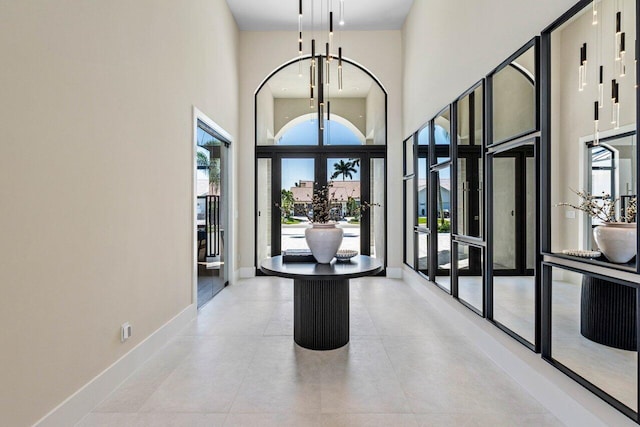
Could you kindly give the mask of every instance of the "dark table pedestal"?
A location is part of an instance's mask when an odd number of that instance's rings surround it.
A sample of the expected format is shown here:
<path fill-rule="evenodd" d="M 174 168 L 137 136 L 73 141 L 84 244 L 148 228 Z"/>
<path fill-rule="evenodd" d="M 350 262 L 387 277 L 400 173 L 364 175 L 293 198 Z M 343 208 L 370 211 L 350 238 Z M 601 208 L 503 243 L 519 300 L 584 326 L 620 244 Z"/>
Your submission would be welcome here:
<path fill-rule="evenodd" d="M 635 351 L 637 347 L 636 316 L 636 292 L 634 288 L 593 277 L 584 276 L 582 284 L 581 301 L 581 335 L 593 341 L 604 345 L 621 349 Z"/>
<path fill-rule="evenodd" d="M 349 340 L 349 279 L 319 280 L 294 279 L 294 339 L 297 344 L 303 347 L 314 350 L 329 350 L 338 348 L 347 344 Z"/>

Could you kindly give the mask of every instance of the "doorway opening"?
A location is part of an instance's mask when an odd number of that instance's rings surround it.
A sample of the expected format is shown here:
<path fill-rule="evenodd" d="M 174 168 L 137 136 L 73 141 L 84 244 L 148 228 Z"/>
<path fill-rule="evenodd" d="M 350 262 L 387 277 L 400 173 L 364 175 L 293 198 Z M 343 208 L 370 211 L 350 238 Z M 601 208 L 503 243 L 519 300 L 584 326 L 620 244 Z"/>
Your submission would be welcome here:
<path fill-rule="evenodd" d="M 209 301 L 228 284 L 228 266 L 224 264 L 228 259 L 228 250 L 225 241 L 225 232 L 228 232 L 228 197 L 229 191 L 228 174 L 229 140 L 202 118 L 197 118 L 196 129 L 196 172 L 195 194 L 196 202 L 196 244 L 195 260 L 197 276 L 197 307 L 200 308 Z"/>

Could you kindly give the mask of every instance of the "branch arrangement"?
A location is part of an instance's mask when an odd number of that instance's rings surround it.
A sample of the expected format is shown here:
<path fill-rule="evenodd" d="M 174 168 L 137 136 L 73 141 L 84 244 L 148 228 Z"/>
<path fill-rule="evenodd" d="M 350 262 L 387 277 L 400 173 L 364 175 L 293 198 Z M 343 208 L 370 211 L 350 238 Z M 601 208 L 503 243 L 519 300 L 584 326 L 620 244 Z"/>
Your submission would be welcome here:
<path fill-rule="evenodd" d="M 616 213 L 617 211 L 616 206 L 621 198 L 612 199 L 610 194 L 603 192 L 600 196 L 593 195 L 583 190 L 579 191 L 572 190 L 580 199 L 580 203 L 576 205 L 569 203 L 559 203 L 555 206 L 568 206 L 585 213 L 594 219 L 600 220 L 604 222 L 625 222 L 630 223 L 635 221 L 637 210 L 637 199 L 635 196 L 630 199 L 623 215 L 620 216 L 619 221 Z"/>

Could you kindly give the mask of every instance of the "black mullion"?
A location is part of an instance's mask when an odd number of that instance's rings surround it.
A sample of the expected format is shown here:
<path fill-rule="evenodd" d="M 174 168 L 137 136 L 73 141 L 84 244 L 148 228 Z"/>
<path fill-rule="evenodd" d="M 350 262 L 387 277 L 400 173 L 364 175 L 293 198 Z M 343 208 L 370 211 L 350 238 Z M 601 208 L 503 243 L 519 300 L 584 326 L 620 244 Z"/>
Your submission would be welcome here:
<path fill-rule="evenodd" d="M 457 174 L 458 140 L 458 102 L 454 102 L 450 108 L 450 135 L 454 136 L 450 138 L 450 152 L 449 150 L 450 163 L 449 174 L 450 172 L 449 210 L 450 230 L 449 234 L 450 248 L 450 268 L 449 272 L 450 280 L 450 291 L 452 296 L 458 299 L 458 258 L 457 254 L 458 246 L 453 242 L 452 235 L 457 231 L 458 213 L 457 205 L 458 207 L 457 187 L 458 183 Z"/>
<path fill-rule="evenodd" d="M 545 264 L 542 264 L 542 270 L 541 274 L 542 278 L 541 313 L 540 324 L 541 322 L 541 333 L 540 346 L 541 356 L 547 359 L 551 359 L 552 355 L 552 294 L 553 290 L 552 283 L 552 271 L 551 267 Z"/>
<path fill-rule="evenodd" d="M 272 168 L 271 181 L 272 185 L 271 198 L 271 206 L 275 203 L 280 203 L 281 195 L 281 183 L 282 161 L 282 157 L 278 155 L 273 157 L 272 164 Z M 281 214 L 279 209 L 272 208 L 271 223 L 271 243 L 272 247 L 271 256 L 275 256 L 281 254 L 281 219 L 280 221 Z"/>
<path fill-rule="evenodd" d="M 516 264 L 515 269 L 517 275 L 526 275 L 526 249 L 527 245 L 526 236 L 526 224 L 523 224 L 522 220 L 525 216 L 526 212 L 526 156 L 522 153 L 517 153 L 514 158 L 515 164 L 515 232 Z"/>
<path fill-rule="evenodd" d="M 430 233 L 428 237 L 427 251 L 428 253 L 428 274 L 429 280 L 435 282 L 435 278 L 437 269 L 437 221 L 435 213 L 437 209 L 436 179 L 435 174 L 431 170 L 431 166 L 437 161 L 436 157 L 435 134 L 435 129 L 434 120 L 429 121 L 429 154 L 427 162 L 426 172 L 428 184 L 428 203 L 426 208 L 427 222 Z"/>
<path fill-rule="evenodd" d="M 534 282 L 535 286 L 534 319 L 534 342 L 535 352 L 540 352 L 542 332 L 542 275 L 541 264 L 542 258 L 540 248 L 540 234 L 539 230 L 540 224 L 534 220 L 535 232 L 533 235 L 534 241 Z M 538 138 L 533 146 L 534 166 L 534 183 L 535 187 L 534 212 L 540 212 L 541 197 L 540 176 L 541 166 L 539 153 L 540 139 Z"/>
<path fill-rule="evenodd" d="M 640 48 L 640 25 L 637 24 L 640 22 L 640 1 L 636 0 L 635 33 L 635 45 L 636 59 L 640 53 L 639 46 Z M 640 135 L 640 90 L 636 89 L 636 135 Z M 635 64 L 636 70 L 635 74 L 636 78 L 636 82 L 635 87 L 638 88 L 640 84 L 640 61 L 636 60 Z M 636 175 L 635 180 L 638 181 L 638 173 L 640 166 L 640 150 L 636 149 Z M 636 272 L 640 272 L 640 257 L 636 256 Z M 636 247 L 636 254 L 640 253 L 640 239 L 637 238 Z M 640 381 L 638 381 L 638 395 L 640 399 Z M 640 310 L 640 306 L 638 306 L 637 311 Z M 640 376 L 640 368 L 638 371 Z"/>
<path fill-rule="evenodd" d="M 361 184 L 360 191 L 361 206 L 371 201 L 370 187 L 370 160 L 368 156 L 363 153 L 360 156 L 360 180 Z M 360 252 L 364 255 L 370 255 L 370 244 L 371 240 L 370 231 L 370 209 L 368 209 L 363 212 L 361 210 L 360 221 Z"/>
<path fill-rule="evenodd" d="M 418 195 L 417 193 L 419 176 L 419 172 L 418 168 L 419 164 L 419 149 L 418 132 L 415 132 L 412 139 L 413 143 L 413 155 L 414 179 L 412 192 L 413 202 L 413 214 L 412 212 L 413 226 L 412 238 L 413 240 L 413 263 L 415 271 L 419 271 L 418 261 L 419 249 L 417 229 L 418 223 Z M 428 185 L 425 192 L 428 193 Z"/>
<path fill-rule="evenodd" d="M 493 265 L 493 260 L 494 256 L 493 251 L 493 203 L 493 164 L 495 155 L 491 152 L 487 157 L 486 168 L 487 184 L 485 194 L 485 212 L 486 234 L 485 238 L 486 244 L 485 261 L 485 280 L 486 284 L 485 313 L 488 320 L 493 320 L 494 295 L 493 276 L 494 278 Z M 491 134 L 487 130 L 485 134 Z"/>

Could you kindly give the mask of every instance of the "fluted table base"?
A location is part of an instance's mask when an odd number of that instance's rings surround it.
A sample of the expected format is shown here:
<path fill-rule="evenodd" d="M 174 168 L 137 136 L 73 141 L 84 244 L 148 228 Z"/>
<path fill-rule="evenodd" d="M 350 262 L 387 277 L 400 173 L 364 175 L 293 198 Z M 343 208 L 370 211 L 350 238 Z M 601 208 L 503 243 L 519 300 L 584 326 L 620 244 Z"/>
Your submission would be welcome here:
<path fill-rule="evenodd" d="M 636 289 L 594 277 L 585 276 L 582 283 L 581 304 L 581 335 L 593 341 L 604 345 L 621 349 L 634 351 L 637 347 L 636 316 Z"/>
<path fill-rule="evenodd" d="M 305 348 L 315 350 L 329 350 L 338 348 L 347 344 L 349 340 L 349 279 L 334 279 L 312 280 L 294 279 L 294 339 L 297 344 Z"/>

